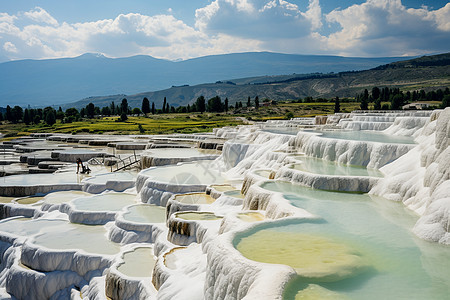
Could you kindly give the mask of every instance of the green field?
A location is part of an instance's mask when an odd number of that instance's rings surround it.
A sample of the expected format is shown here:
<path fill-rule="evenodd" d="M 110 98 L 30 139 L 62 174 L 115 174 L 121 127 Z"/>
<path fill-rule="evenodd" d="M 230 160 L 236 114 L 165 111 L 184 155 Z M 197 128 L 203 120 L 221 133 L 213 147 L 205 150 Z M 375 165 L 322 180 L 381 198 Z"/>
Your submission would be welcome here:
<path fill-rule="evenodd" d="M 58 121 L 53 126 L 49 126 L 43 123 L 36 125 L 26 125 L 22 123 L 14 124 L 4 122 L 0 127 L 0 132 L 7 135 L 6 137 L 22 135 L 27 135 L 31 133 L 44 132 L 78 134 L 84 134 L 88 133 L 97 134 L 157 134 L 180 133 L 191 133 L 212 131 L 213 128 L 228 126 L 235 126 L 244 123 L 234 115 L 214 114 L 206 114 L 173 114 L 159 115 L 147 117 L 129 117 L 127 121 L 123 122 L 118 122 L 118 117 L 109 117 L 89 119 L 84 119 L 81 121 L 65 124 Z M 139 124 L 142 128 L 140 132 Z"/>
<path fill-rule="evenodd" d="M 269 106 L 261 106 L 258 110 L 253 107 L 249 108 L 241 108 L 235 111 L 230 111 L 226 113 L 194 113 L 160 114 L 136 117 L 130 116 L 126 122 L 118 122 L 118 116 L 89 119 L 71 123 L 62 124 L 59 120 L 53 126 L 49 126 L 43 123 L 36 125 L 26 125 L 23 123 L 14 124 L 4 121 L 0 125 L 0 132 L 4 134 L 6 139 L 38 132 L 51 133 L 84 134 L 160 134 L 183 133 L 211 132 L 213 128 L 228 126 L 233 126 L 244 124 L 245 119 L 256 121 L 264 121 L 270 119 L 285 119 L 287 114 L 291 112 L 294 117 L 313 117 L 317 115 L 325 115 L 334 113 L 334 102 L 309 103 L 279 102 L 278 104 Z M 359 109 L 359 103 L 353 102 L 344 102 L 340 104 L 341 112 L 346 113 Z M 372 104 L 370 104 L 368 109 L 373 109 Z"/>

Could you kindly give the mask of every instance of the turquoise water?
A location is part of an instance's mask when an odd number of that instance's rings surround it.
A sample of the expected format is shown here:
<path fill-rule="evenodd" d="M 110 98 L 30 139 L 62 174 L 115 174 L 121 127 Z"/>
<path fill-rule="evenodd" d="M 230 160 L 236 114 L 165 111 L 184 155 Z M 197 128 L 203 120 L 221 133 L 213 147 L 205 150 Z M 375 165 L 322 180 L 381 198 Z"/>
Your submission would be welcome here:
<path fill-rule="evenodd" d="M 331 161 L 324 160 L 324 159 L 306 156 L 298 156 L 295 158 L 302 162 L 301 163 L 295 164 L 289 168 L 312 173 L 325 175 L 346 176 L 362 176 L 383 177 L 383 174 L 379 171 L 375 169 L 366 168 L 361 166 L 357 166 L 341 164 Z"/>
<path fill-rule="evenodd" d="M 284 182 L 265 182 L 262 187 L 269 190 L 283 193 L 285 197 L 295 206 L 302 208 L 323 218 L 323 221 L 296 223 L 292 221 L 282 221 L 275 225 L 265 225 L 243 235 L 248 236 L 257 231 L 263 229 L 285 232 L 295 232 L 330 237 L 354 248 L 361 253 L 371 267 L 363 273 L 354 277 L 335 282 L 319 283 L 310 280 L 299 278 L 291 282 L 285 293 L 285 299 L 293 299 L 299 290 L 305 289 L 308 284 L 316 283 L 327 289 L 353 299 L 447 299 L 450 291 L 450 248 L 442 245 L 426 242 L 415 237 L 410 231 L 417 219 L 415 215 L 405 209 L 401 203 L 395 203 L 379 197 L 374 197 L 364 194 L 354 194 L 320 191 Z"/>

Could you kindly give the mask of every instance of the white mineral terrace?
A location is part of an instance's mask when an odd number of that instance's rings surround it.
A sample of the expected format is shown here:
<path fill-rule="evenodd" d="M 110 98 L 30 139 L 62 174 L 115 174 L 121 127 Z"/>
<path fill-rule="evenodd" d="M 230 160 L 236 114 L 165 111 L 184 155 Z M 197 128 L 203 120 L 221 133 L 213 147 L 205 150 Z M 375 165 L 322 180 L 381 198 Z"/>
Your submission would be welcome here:
<path fill-rule="evenodd" d="M 371 113 L 358 112 L 305 119 L 279 120 L 243 126 L 219 128 L 210 134 L 149 136 L 111 136 L 39 134 L 1 143 L 0 167 L 0 196 L 0 299 L 293 299 L 447 299 L 450 292 L 450 108 L 443 110 L 417 112 Z M 76 173 L 76 158 L 91 168 L 91 174 Z"/>

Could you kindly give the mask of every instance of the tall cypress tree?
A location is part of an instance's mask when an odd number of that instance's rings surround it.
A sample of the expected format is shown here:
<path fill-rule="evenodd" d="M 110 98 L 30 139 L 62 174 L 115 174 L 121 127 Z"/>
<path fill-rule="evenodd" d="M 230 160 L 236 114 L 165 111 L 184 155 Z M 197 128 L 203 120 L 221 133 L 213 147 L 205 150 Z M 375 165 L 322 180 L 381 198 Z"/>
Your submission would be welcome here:
<path fill-rule="evenodd" d="M 166 97 L 164 97 L 162 109 L 162 113 L 163 113 L 167 112 L 165 111 L 166 107 Z"/>
<path fill-rule="evenodd" d="M 124 98 L 121 103 L 121 113 L 124 114 L 128 114 L 128 103 L 126 98 Z"/>
<path fill-rule="evenodd" d="M 29 125 L 31 121 L 30 114 L 29 115 L 29 110 L 27 109 L 25 109 L 24 114 L 23 120 L 26 125 Z"/>
<path fill-rule="evenodd" d="M 144 97 L 143 101 L 142 102 L 142 111 L 145 115 L 146 114 L 150 113 L 150 106 L 148 98 Z"/>
<path fill-rule="evenodd" d="M 155 104 L 156 103 L 152 102 L 152 107 L 151 111 L 153 115 L 154 115 L 156 111 L 155 106 Z"/>
<path fill-rule="evenodd" d="M 205 112 L 206 108 L 206 101 L 204 97 L 205 96 L 201 96 L 197 98 L 195 106 L 196 106 L 196 111 L 198 111 L 202 113 Z"/>
<path fill-rule="evenodd" d="M 12 121 L 13 119 L 11 108 L 9 105 L 7 105 L 6 110 L 5 119 L 9 121 Z"/>
<path fill-rule="evenodd" d="M 114 115 L 116 114 L 116 107 L 114 101 L 112 101 L 110 105 L 111 114 Z"/>
<path fill-rule="evenodd" d="M 339 113 L 340 111 L 340 100 L 338 96 L 336 96 L 335 102 L 334 113 Z"/>

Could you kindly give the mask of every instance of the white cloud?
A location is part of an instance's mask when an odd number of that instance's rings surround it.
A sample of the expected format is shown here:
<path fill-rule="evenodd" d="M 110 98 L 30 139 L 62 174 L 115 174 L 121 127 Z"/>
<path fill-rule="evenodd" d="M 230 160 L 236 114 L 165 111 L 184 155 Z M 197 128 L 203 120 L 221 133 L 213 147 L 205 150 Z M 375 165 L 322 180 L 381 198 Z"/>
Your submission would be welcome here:
<path fill-rule="evenodd" d="M 322 26 L 322 14 L 321 7 L 319 1 L 320 0 L 311 0 L 308 6 L 308 10 L 304 13 L 302 14 L 311 22 L 312 28 L 313 30 L 317 30 L 321 28 Z"/>
<path fill-rule="evenodd" d="M 448 51 L 450 44 L 449 34 L 450 28 L 450 4 L 438 10 L 432 11 L 425 7 L 418 9 L 408 9 L 398 0 L 369 0 L 363 4 L 351 6 L 347 8 L 330 12 L 326 17 L 327 22 L 340 24 L 341 30 L 320 39 L 326 42 L 326 46 L 329 51 L 338 51 L 344 55 L 378 56 L 393 55 L 414 55 L 432 52 Z"/>
<path fill-rule="evenodd" d="M 3 49 L 8 52 L 15 53 L 17 53 L 17 49 L 15 45 L 13 43 L 9 42 L 5 42 L 3 46 Z"/>
<path fill-rule="evenodd" d="M 299 37 L 309 35 L 312 29 L 318 29 L 321 25 L 321 14 L 318 0 L 310 0 L 310 9 L 306 12 L 300 12 L 298 6 L 287 1 L 281 0 L 248 0 L 244 1 L 224 0 L 217 0 L 204 7 L 196 10 L 196 21 L 195 25 L 197 29 L 210 35 L 219 34 L 219 33 L 246 39 L 255 39 L 264 42 L 275 42 L 279 39 L 291 38 L 295 39 Z"/>
<path fill-rule="evenodd" d="M 17 18 L 16 16 L 7 14 L 8 13 L 0 13 L 0 23 L 6 23 L 10 24 L 14 23 L 14 22 Z"/>
<path fill-rule="evenodd" d="M 254 50 L 258 43 L 257 41 L 250 41 L 221 34 L 211 37 L 178 19 L 171 15 L 163 15 L 149 16 L 129 13 L 131 14 L 122 14 L 113 19 L 106 19 L 93 22 L 77 23 L 73 24 L 53 22 L 56 26 L 40 21 L 33 24 L 19 27 L 13 23 L 22 18 L 30 18 L 22 14 L 12 16 L 5 14 L 0 14 L 0 37 L 8 38 L 9 44 L 0 49 L 5 53 L 0 53 L 12 59 L 29 58 L 46 58 L 76 56 L 88 52 L 99 52 L 111 57 L 118 57 L 145 54 L 167 59 L 186 58 L 196 57 L 200 55 L 218 54 L 230 51 L 247 51 Z M 10 45 L 14 45 L 16 50 L 13 56 L 11 51 L 6 51 L 13 49 Z"/>
<path fill-rule="evenodd" d="M 36 22 L 41 23 L 45 23 L 53 26 L 57 26 L 58 24 L 57 20 L 52 17 L 47 11 L 40 7 L 35 7 L 35 9 L 31 11 L 27 12 L 24 13 L 24 16 Z"/>
<path fill-rule="evenodd" d="M 319 0 L 310 0 L 306 11 L 301 11 L 297 5 L 285 0 L 216 0 L 196 10 L 194 27 L 173 16 L 170 8 L 167 14 L 149 16 L 136 13 L 121 14 L 114 18 L 80 23 L 67 23 L 62 20 L 57 20 L 42 8 L 38 7 L 30 11 L 13 15 L 0 12 L 0 39 L 3 45 L 0 49 L 0 57 L 7 57 L 11 59 L 32 58 L 46 58 L 75 56 L 88 52 L 102 53 L 111 57 L 118 57 L 145 54 L 167 59 L 190 58 L 205 55 L 250 51 L 269 51 L 289 53 L 320 54 L 337 54 L 351 56 L 362 56 L 413 55 L 434 52 L 446 52 L 450 47 L 450 3 L 441 9 L 435 10 L 425 7 L 417 9 L 409 9 L 402 5 L 401 0 L 371 0 L 323 15 Z M 337 28 L 331 33 L 324 32 L 333 28 Z"/>

